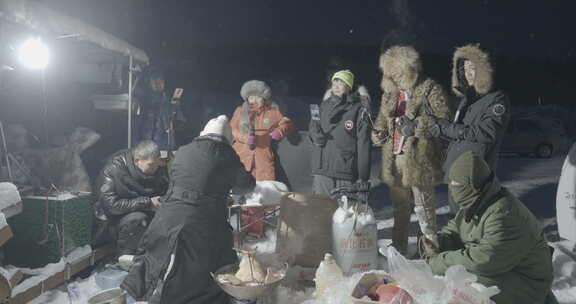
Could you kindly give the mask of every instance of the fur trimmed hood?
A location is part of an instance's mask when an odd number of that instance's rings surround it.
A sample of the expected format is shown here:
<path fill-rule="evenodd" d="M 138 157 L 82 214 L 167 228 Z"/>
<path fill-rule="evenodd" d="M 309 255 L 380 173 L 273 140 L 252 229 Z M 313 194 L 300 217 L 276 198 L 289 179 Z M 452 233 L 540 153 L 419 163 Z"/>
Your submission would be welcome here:
<path fill-rule="evenodd" d="M 250 80 L 243 84 L 241 89 L 240 94 L 243 100 L 247 101 L 249 96 L 257 96 L 261 97 L 268 102 L 271 98 L 272 94 L 271 88 L 264 81 L 256 80 Z"/>
<path fill-rule="evenodd" d="M 380 56 L 379 65 L 383 75 L 381 83 L 382 90 L 387 93 L 394 93 L 402 89 L 407 90 L 411 90 L 417 85 L 422 67 L 421 59 L 419 54 L 412 46 L 393 46 L 386 51 Z"/>
<path fill-rule="evenodd" d="M 493 68 L 489 58 L 489 54 L 480 49 L 479 44 L 470 44 L 456 49 L 453 57 L 452 80 L 452 89 L 457 96 L 462 96 L 462 94 L 453 88 L 459 86 L 458 79 L 457 63 L 460 58 L 471 61 L 475 65 L 476 73 L 473 86 L 478 94 L 484 95 L 492 91 L 493 81 Z"/>

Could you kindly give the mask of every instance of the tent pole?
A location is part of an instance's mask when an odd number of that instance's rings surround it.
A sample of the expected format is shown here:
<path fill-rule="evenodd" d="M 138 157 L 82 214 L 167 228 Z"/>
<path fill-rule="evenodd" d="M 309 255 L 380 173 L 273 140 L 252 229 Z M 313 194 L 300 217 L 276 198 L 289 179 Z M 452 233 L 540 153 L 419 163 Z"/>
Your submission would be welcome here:
<path fill-rule="evenodd" d="M 127 145 L 129 149 L 131 148 L 132 130 L 132 96 L 133 74 L 133 57 L 131 54 L 129 57 L 129 69 L 128 100 L 128 134 Z"/>

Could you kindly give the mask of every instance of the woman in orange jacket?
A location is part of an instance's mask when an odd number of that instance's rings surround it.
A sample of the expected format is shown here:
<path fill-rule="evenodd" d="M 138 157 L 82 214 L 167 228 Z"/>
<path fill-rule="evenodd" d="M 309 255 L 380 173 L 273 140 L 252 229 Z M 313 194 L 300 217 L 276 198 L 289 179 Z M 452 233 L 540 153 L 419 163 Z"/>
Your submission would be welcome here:
<path fill-rule="evenodd" d="M 293 123 L 280 112 L 277 105 L 271 101 L 271 89 L 264 81 L 252 80 L 247 82 L 242 86 L 241 95 L 245 102 L 235 110 L 231 123 L 232 132 L 235 140 L 233 147 L 239 156 L 247 171 L 252 173 L 257 181 L 270 180 L 276 180 L 275 167 L 275 157 L 271 147 L 273 140 L 278 141 L 285 137 L 293 128 Z"/>
<path fill-rule="evenodd" d="M 281 113 L 277 105 L 271 101 L 271 89 L 264 81 L 250 80 L 243 85 L 240 92 L 244 103 L 236 109 L 230 123 L 235 142 L 233 146 L 246 170 L 252 174 L 257 181 L 276 180 L 275 157 L 272 147 L 272 141 L 281 141 L 293 128 L 293 123 Z M 256 223 L 255 219 L 263 216 L 266 209 L 250 207 L 243 210 L 248 214 L 243 214 L 242 219 L 243 225 L 249 225 L 247 231 L 260 237 L 264 234 L 264 224 L 261 220 Z"/>

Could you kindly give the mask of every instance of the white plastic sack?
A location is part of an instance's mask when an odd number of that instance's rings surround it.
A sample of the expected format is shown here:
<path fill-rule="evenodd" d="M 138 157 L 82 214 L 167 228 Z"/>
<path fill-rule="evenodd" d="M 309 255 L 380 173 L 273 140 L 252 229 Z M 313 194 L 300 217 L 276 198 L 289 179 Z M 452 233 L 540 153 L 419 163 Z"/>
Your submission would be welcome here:
<path fill-rule="evenodd" d="M 447 300 L 446 303 L 453 304 L 463 303 L 464 304 L 488 304 L 495 303 L 489 299 L 501 291 L 495 286 L 487 288 L 480 284 L 476 283 L 477 278 L 476 275 L 470 273 L 461 265 L 455 265 L 448 268 L 445 275 L 446 287 L 444 291 L 444 295 L 442 298 Z"/>
<path fill-rule="evenodd" d="M 407 291 L 411 295 L 414 300 L 415 304 L 447 303 L 440 301 L 445 285 L 443 280 L 434 276 L 430 267 L 425 261 L 421 260 L 410 261 L 404 258 L 394 247 L 389 246 L 387 255 L 390 274 L 394 280 L 398 282 L 400 287 Z"/>
<path fill-rule="evenodd" d="M 260 206 L 279 205 L 282 197 L 288 190 L 287 186 L 281 182 L 273 181 L 257 181 L 254 190 L 250 193 L 245 196 L 247 206 Z"/>
<path fill-rule="evenodd" d="M 406 259 L 391 246 L 388 249 L 388 259 L 390 274 L 399 284 L 400 287 L 404 289 L 411 295 L 414 300 L 414 304 L 494 304 L 489 298 L 501 292 L 496 286 L 487 288 L 476 282 L 477 278 L 474 274 L 468 273 L 463 265 L 455 265 L 448 268 L 445 277 L 440 277 L 434 276 L 430 267 L 425 261 L 421 260 L 410 261 Z"/>

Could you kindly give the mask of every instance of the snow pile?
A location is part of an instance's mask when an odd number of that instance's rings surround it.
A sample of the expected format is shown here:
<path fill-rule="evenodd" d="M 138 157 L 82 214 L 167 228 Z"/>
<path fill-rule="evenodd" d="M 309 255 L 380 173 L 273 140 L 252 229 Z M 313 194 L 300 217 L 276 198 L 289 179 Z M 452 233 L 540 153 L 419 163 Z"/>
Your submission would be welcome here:
<path fill-rule="evenodd" d="M 2 212 L 0 212 L 0 229 L 2 229 L 8 225 L 7 223 L 5 214 Z"/>
<path fill-rule="evenodd" d="M 83 258 L 87 257 L 87 256 L 91 255 L 92 251 L 92 247 L 90 245 L 86 245 L 82 247 L 79 247 L 74 250 L 65 258 L 66 262 L 71 264 L 75 263 Z"/>
<path fill-rule="evenodd" d="M 278 205 L 284 193 L 288 192 L 288 189 L 286 185 L 280 182 L 274 181 L 257 181 L 254 190 L 250 193 L 246 195 L 246 206 L 274 205 Z"/>
<path fill-rule="evenodd" d="M 26 275 L 31 277 L 16 286 L 12 291 L 12 297 L 24 292 L 33 287 L 57 273 L 64 271 L 66 267 L 66 263 L 64 259 L 62 259 L 57 263 L 49 264 L 42 268 L 32 269 L 25 268 L 21 268 L 22 273 Z"/>
<path fill-rule="evenodd" d="M 554 275 L 554 280 L 552 285 L 552 289 L 559 303 L 576 303 L 576 252 L 571 251 L 576 245 L 574 242 L 566 241 L 551 243 L 555 250 L 553 257 Z"/>
<path fill-rule="evenodd" d="M 21 201 L 20 193 L 19 192 L 17 188 L 14 184 L 7 182 L 3 182 L 1 183 L 0 184 L 0 210 L 2 210 L 15 204 Z"/>

